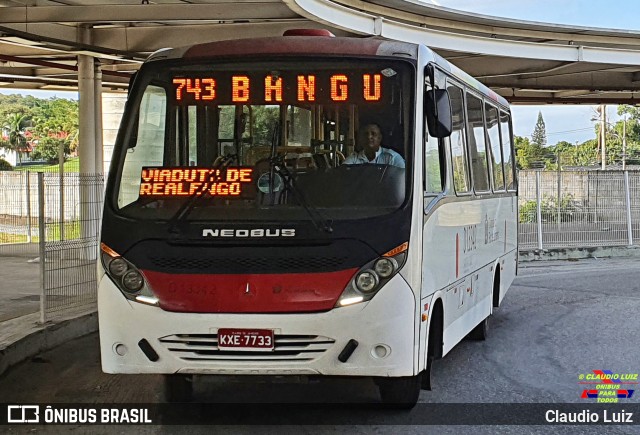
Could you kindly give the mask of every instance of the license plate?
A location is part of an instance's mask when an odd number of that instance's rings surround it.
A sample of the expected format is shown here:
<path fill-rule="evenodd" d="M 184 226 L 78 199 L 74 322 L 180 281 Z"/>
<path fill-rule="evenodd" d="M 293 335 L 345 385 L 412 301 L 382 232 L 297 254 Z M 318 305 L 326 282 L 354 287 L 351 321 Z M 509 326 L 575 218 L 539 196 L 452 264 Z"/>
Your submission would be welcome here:
<path fill-rule="evenodd" d="M 218 350 L 241 350 L 264 351 L 272 351 L 274 348 L 274 337 L 273 330 L 259 329 L 218 329 Z"/>

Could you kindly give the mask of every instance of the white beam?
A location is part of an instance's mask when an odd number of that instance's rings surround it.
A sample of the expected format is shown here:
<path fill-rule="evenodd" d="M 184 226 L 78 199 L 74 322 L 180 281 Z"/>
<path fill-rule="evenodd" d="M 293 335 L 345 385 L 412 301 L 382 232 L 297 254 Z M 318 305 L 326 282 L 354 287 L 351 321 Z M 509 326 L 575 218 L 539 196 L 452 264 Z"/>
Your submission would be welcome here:
<path fill-rule="evenodd" d="M 187 21 L 206 21 L 264 19 L 285 19 L 298 17 L 294 13 L 279 1 L 268 3 L 264 1 L 257 1 L 239 2 L 235 0 L 209 4 L 175 4 L 131 5 L 121 4 L 112 6 L 98 5 L 73 6 L 69 5 L 45 6 L 3 7 L 0 16 L 0 24 L 70 23 L 122 23 L 147 22 L 159 21 L 164 22 Z"/>
<path fill-rule="evenodd" d="M 587 62 L 629 65 L 640 64 L 640 51 L 635 50 L 540 43 L 514 41 L 481 36 L 460 34 L 424 28 L 418 26 L 383 18 L 340 5 L 330 0 L 283 0 L 293 11 L 307 18 L 336 26 L 344 30 L 366 35 L 380 36 L 395 40 L 424 44 L 430 47 L 462 52 L 481 53 L 490 55 L 532 59 L 543 59 L 570 62 L 589 61 Z"/>

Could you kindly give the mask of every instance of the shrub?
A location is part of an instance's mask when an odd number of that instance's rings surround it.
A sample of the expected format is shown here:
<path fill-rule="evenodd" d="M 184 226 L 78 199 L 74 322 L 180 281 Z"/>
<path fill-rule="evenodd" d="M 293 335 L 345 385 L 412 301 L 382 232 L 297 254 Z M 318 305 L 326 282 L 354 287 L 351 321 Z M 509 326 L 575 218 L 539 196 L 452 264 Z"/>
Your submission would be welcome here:
<path fill-rule="evenodd" d="M 49 163 L 54 163 L 58 161 L 58 154 L 60 145 L 62 145 L 64 150 L 65 158 L 70 154 L 70 147 L 68 139 L 62 139 L 54 137 L 44 137 L 39 142 L 37 146 L 31 154 L 31 159 L 39 159 L 47 161 Z"/>
<path fill-rule="evenodd" d="M 579 203 L 571 193 L 561 197 L 560 204 L 560 222 L 571 222 L 584 221 L 589 219 L 589 215 L 582 213 Z M 543 196 L 541 203 L 541 214 L 542 222 L 555 222 L 558 218 L 558 206 L 556 197 Z M 537 202 L 534 200 L 530 200 L 521 205 L 519 209 L 519 215 L 520 223 L 537 223 Z"/>
<path fill-rule="evenodd" d="M 0 171 L 11 171 L 13 170 L 13 166 L 7 161 L 2 158 L 0 158 Z"/>

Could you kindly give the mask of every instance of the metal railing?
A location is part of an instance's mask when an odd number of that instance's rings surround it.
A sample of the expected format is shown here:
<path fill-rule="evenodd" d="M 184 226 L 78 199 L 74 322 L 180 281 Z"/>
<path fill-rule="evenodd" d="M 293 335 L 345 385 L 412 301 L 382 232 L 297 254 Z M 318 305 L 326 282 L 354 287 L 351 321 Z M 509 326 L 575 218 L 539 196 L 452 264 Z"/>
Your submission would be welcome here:
<path fill-rule="evenodd" d="M 40 318 L 43 323 L 60 317 L 94 311 L 96 306 L 96 265 L 98 236 L 102 208 L 104 179 L 102 174 L 94 175 L 73 173 L 37 172 L 0 172 L 0 255 L 11 256 L 26 256 L 39 263 L 40 287 Z"/>
<path fill-rule="evenodd" d="M 0 255 L 39 257 L 41 282 L 40 295 L 40 313 L 42 322 L 72 314 L 95 310 L 97 288 L 95 263 L 98 251 L 98 237 L 103 198 L 103 176 L 68 173 L 61 177 L 59 173 L 0 172 Z M 519 171 L 519 244 L 521 250 L 535 249 L 640 245 L 640 171 Z"/>
<path fill-rule="evenodd" d="M 55 317 L 91 311 L 96 309 L 97 291 L 96 263 L 98 248 L 98 239 L 103 199 L 104 180 L 102 175 L 67 173 L 62 180 L 55 174 L 38 173 L 38 180 L 40 216 L 39 256 L 42 280 L 41 297 L 41 321 L 45 322 Z M 57 208 L 58 213 L 51 216 L 46 212 Z M 64 198 L 60 207 L 62 193 Z"/>
<path fill-rule="evenodd" d="M 636 171 L 519 171 L 519 249 L 533 249 L 636 245 L 640 237 L 640 174 Z"/>

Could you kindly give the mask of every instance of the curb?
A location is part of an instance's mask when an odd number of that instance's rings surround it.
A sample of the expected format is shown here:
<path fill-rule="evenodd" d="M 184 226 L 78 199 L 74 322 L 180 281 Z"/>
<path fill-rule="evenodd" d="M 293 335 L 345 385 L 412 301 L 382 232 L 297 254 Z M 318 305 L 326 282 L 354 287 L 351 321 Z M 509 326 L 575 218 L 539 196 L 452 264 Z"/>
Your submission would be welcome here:
<path fill-rule="evenodd" d="M 591 258 L 622 258 L 626 257 L 631 258 L 636 258 L 640 257 L 640 246 L 632 246 L 597 247 L 581 248 L 563 248 L 541 249 L 519 250 L 518 262 L 544 261 L 553 260 L 573 260 Z"/>
<path fill-rule="evenodd" d="M 0 376 L 12 366 L 44 351 L 52 349 L 67 341 L 98 331 L 98 319 L 97 312 L 71 318 L 67 318 L 59 322 L 42 324 L 38 323 L 41 316 L 37 313 L 2 322 L 3 331 L 0 337 Z"/>

